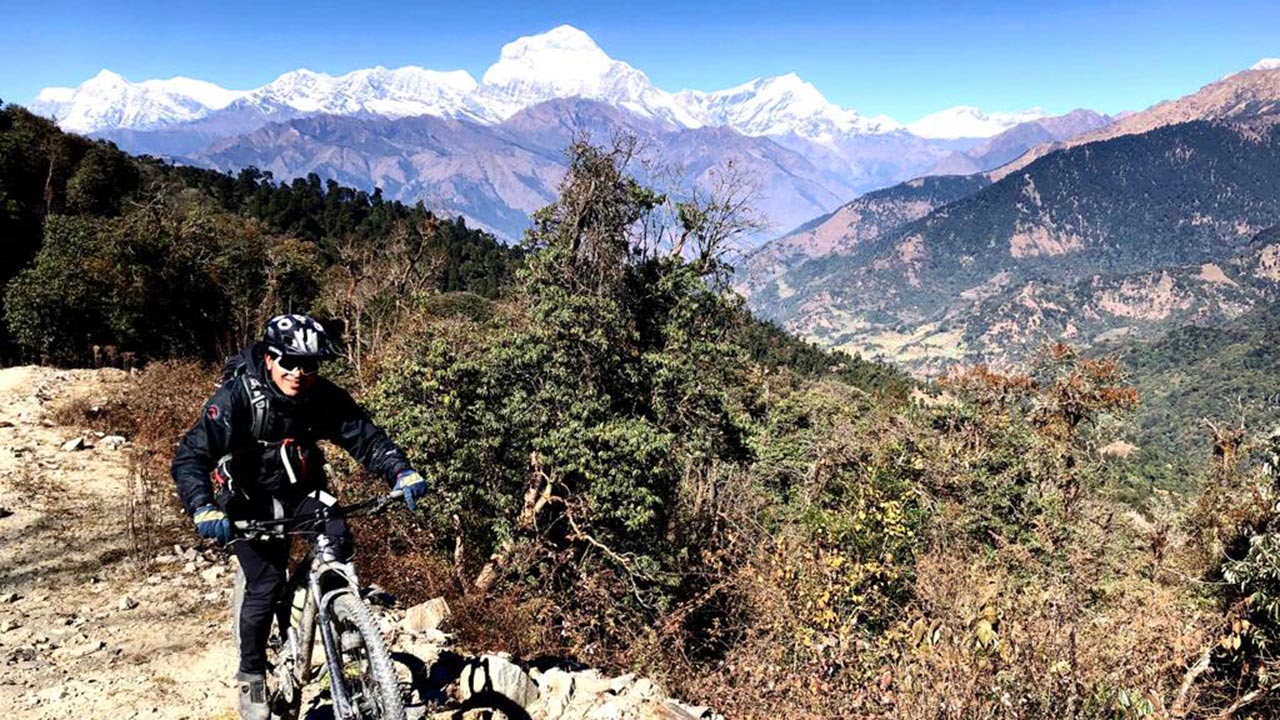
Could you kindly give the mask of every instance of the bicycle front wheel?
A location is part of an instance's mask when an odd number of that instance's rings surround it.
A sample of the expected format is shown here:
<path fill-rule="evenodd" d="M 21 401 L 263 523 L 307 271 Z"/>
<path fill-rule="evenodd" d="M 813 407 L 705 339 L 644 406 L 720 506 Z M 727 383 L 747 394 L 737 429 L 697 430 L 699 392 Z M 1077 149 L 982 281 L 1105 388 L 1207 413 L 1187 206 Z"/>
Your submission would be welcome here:
<path fill-rule="evenodd" d="M 397 676 L 379 626 L 366 605 L 355 594 L 345 593 L 334 598 L 331 615 L 333 634 L 341 653 L 341 673 L 331 681 L 341 682 L 351 706 L 348 710 L 352 718 L 363 720 L 405 720 L 405 713 Z"/>

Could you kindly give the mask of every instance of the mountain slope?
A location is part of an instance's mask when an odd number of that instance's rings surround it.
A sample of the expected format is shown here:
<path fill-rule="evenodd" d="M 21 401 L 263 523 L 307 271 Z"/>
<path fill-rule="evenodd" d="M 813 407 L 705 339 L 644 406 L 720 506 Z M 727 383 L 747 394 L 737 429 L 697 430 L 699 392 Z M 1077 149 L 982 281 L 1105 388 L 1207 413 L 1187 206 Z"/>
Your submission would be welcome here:
<path fill-rule="evenodd" d="M 935 209 L 973 193 L 990 183 L 981 175 L 965 177 L 928 177 L 912 180 L 864 195 L 843 205 L 833 212 L 815 219 L 784 236 L 770 242 L 745 256 L 740 263 L 735 289 L 759 304 L 770 303 L 772 298 L 785 298 L 796 291 L 778 280 L 786 271 L 810 259 L 836 253 L 848 253 L 861 244 L 872 240 L 906 223 L 923 217 Z"/>
<path fill-rule="evenodd" d="M 954 152 L 928 171 L 930 175 L 968 175 L 999 167 L 1017 158 L 1030 149 L 1042 144 L 1065 140 L 1104 127 L 1112 121 L 1107 117 L 1086 109 L 1079 109 L 1061 116 L 1039 118 L 1016 125 L 985 142 L 965 151 Z"/>
<path fill-rule="evenodd" d="M 1144 320 L 1127 316 L 1122 303 L 1111 309 L 1101 300 L 1107 281 L 1065 303 L 1061 298 L 1065 288 L 1097 278 L 1136 276 L 1166 268 L 1220 262 L 1246 247 L 1252 234 L 1280 220 L 1280 128 L 1273 117 L 1242 123 L 1193 122 L 1056 152 L 970 196 L 841 254 L 808 261 L 781 276 L 778 282 L 799 290 L 788 297 L 752 298 L 756 311 L 806 335 L 841 348 L 928 365 L 960 358 L 1002 358 L 1055 333 L 1015 319 L 1006 333 L 994 332 L 1012 307 L 1054 311 L 1072 319 L 1091 307 L 1101 308 L 1093 334 Z"/>
<path fill-rule="evenodd" d="M 997 180 L 1015 172 L 1055 150 L 1128 135 L 1144 133 L 1160 127 L 1197 120 L 1225 120 L 1258 117 L 1280 112 L 1280 68 L 1272 68 L 1264 61 L 1255 65 L 1253 69 L 1233 74 L 1202 88 L 1193 94 L 1160 103 L 1144 111 L 1132 114 L 1096 131 L 1074 137 L 1063 142 L 1047 143 L 1036 147 L 1007 165 L 999 168 L 991 173 L 992 180 Z"/>
<path fill-rule="evenodd" d="M 639 137 L 647 153 L 680 171 L 690 184 L 709 183 L 711 171 L 729 161 L 752 179 L 759 191 L 757 207 L 778 226 L 790 226 L 835 207 L 845 198 L 856 195 L 857 189 L 821 171 L 801 155 L 765 138 L 747 137 L 727 128 L 682 129 L 655 118 L 646 118 L 602 103 L 579 99 L 555 100 L 519 111 L 501 124 L 489 126 L 466 120 L 424 116 L 395 120 L 325 116 L 302 118 L 267 126 L 245 136 L 225 140 L 196 155 L 199 162 L 228 171 L 252 165 L 271 172 L 278 178 L 300 177 L 311 173 L 361 187 L 380 186 L 388 197 L 408 201 L 423 200 L 427 206 L 462 215 L 509 239 L 521 238 L 529 213 L 552 201 L 565 166 L 564 148 L 576 138 L 587 137 L 603 143 L 621 132 Z"/>

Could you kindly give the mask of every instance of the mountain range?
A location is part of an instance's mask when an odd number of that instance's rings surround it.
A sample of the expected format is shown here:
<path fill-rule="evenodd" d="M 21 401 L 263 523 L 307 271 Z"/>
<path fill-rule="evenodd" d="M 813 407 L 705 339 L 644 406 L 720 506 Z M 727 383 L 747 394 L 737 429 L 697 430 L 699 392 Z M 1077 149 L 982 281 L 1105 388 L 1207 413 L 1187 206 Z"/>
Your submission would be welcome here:
<path fill-rule="evenodd" d="M 1231 75 L 1191 95 L 1163 103 L 1066 140 L 1049 140 L 990 172 L 920 179 L 866 195 L 749 254 L 742 262 L 738 285 L 755 311 L 823 344 L 904 362 L 923 372 L 938 371 L 958 361 L 1003 363 L 1025 355 L 1046 340 L 1068 340 L 1086 345 L 1125 336 L 1153 336 L 1179 325 L 1212 323 L 1235 317 L 1273 298 L 1280 275 L 1275 270 L 1280 251 L 1275 234 L 1262 232 L 1280 220 L 1280 69 L 1260 68 Z M 965 154 L 970 160 L 996 149 L 990 142 Z"/>
<path fill-rule="evenodd" d="M 499 60 L 487 69 L 479 83 L 463 70 L 443 72 L 408 66 L 396 69 L 380 67 L 358 70 L 336 77 L 303 69 L 287 72 L 263 87 L 248 91 L 227 90 L 211 83 L 181 77 L 132 83 L 107 69 L 77 87 L 45 88 L 27 107 L 36 113 L 54 117 L 63 129 L 84 133 L 121 130 L 159 130 L 220 114 L 257 115 L 266 120 L 305 114 L 370 115 L 393 118 L 423 115 L 469 119 L 490 124 L 503 121 L 520 110 L 548 100 L 574 97 L 595 100 L 682 127 L 727 126 L 747 135 L 796 135 L 820 141 L 847 134 L 887 133 L 905 129 L 923 138 L 942 139 L 989 137 L 1022 122 L 1046 116 L 1042 110 L 986 113 L 966 105 L 937 112 L 905 126 L 885 116 L 868 117 L 829 102 L 816 88 L 793 74 L 754 80 L 740 86 L 716 92 L 685 90 L 673 94 L 656 87 L 643 72 L 606 54 L 586 33 L 565 24 L 542 34 L 520 38 L 502 47 Z"/>
<path fill-rule="evenodd" d="M 1044 119 L 1042 110 L 985 113 L 973 107 L 951 108 L 906 125 L 884 116 L 868 116 L 830 102 L 811 84 L 792 74 L 760 79 L 718 92 L 660 90 L 640 70 L 608 56 L 586 33 L 567 25 L 508 43 L 478 82 L 464 71 L 442 72 L 415 67 L 364 69 L 338 76 L 304 70 L 288 72 L 261 88 L 239 92 L 185 77 L 132 83 L 107 70 L 75 88 L 46 88 L 28 108 L 56 119 L 63 128 L 114 141 L 125 150 L 230 171 L 252 164 L 285 181 L 314 172 L 359 187 L 382 187 L 387 196 L 411 202 L 421 200 L 445 212 L 456 213 L 508 239 L 519 239 L 530 211 L 550 201 L 564 168 L 563 144 L 573 136 L 565 130 L 595 129 L 597 142 L 618 131 L 636 132 L 682 165 L 675 174 L 696 183 L 711 167 L 731 162 L 751 166 L 759 204 L 775 234 L 830 211 L 859 194 L 922 174 L 953 155 L 1019 124 Z M 561 118 L 556 112 L 572 108 L 574 118 Z"/>

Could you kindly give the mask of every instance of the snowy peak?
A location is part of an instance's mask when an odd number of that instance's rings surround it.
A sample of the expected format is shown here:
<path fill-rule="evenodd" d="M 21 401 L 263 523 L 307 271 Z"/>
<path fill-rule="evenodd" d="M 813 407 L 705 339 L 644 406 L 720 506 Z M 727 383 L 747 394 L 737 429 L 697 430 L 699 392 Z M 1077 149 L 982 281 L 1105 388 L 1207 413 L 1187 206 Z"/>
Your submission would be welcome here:
<path fill-rule="evenodd" d="M 780 76 L 758 79 L 737 87 L 710 93 L 688 90 L 677 95 L 677 100 L 706 125 L 727 125 L 747 135 L 773 135 L 794 134 L 818 141 L 830 142 L 841 134 L 886 132 L 898 129 L 899 125 L 888 117 L 866 118 L 853 111 L 832 104 L 812 85 L 793 73 Z"/>
<path fill-rule="evenodd" d="M 906 126 L 907 130 L 918 136 L 931 139 L 982 138 L 992 137 L 1019 124 L 1046 117 L 1046 113 L 1039 108 L 1016 112 L 998 112 L 986 113 L 973 106 L 957 106 L 931 114 Z"/>
<path fill-rule="evenodd" d="M 576 97 L 597 101 L 678 127 L 726 126 L 748 136 L 796 136 L 833 146 L 850 137 L 899 131 L 904 127 L 886 116 L 866 116 L 830 102 L 817 88 L 794 73 L 757 79 L 734 88 L 712 92 L 686 90 L 674 95 L 655 86 L 642 71 L 605 53 L 585 31 L 563 24 L 544 33 L 522 37 L 506 44 L 479 83 L 465 71 L 441 72 L 414 66 L 389 69 L 380 66 L 336 76 L 303 68 L 285 73 L 266 85 L 250 91 L 228 90 L 207 82 L 182 77 L 133 83 L 106 69 L 76 88 L 46 88 L 30 106 L 33 111 L 56 118 L 65 129 L 85 133 L 118 129 L 155 130 L 219 114 L 214 120 L 234 115 L 236 128 L 279 118 L 311 114 L 462 117 L 485 123 L 499 123 L 521 110 L 549 100 Z M 931 115 L 906 128 L 926 138 L 990 137 L 1019 123 L 1044 116 L 1039 110 L 1016 113 L 983 113 L 975 108 L 962 106 Z"/>
<path fill-rule="evenodd" d="M 1280 69 L 1280 58 L 1263 58 L 1248 69 L 1253 70 L 1271 70 Z"/>
<path fill-rule="evenodd" d="M 267 85 L 247 95 L 246 104 L 268 107 L 285 107 L 302 113 L 373 114 L 394 117 L 425 115 L 453 116 L 459 114 L 465 99 L 476 87 L 476 81 L 465 71 L 441 72 L 413 66 L 391 69 L 380 67 L 355 71 L 337 77 L 304 69 L 287 72 Z"/>
<path fill-rule="evenodd" d="M 576 97 L 607 102 L 648 117 L 653 117 L 686 126 L 697 124 L 675 101 L 672 95 L 655 87 L 644 73 L 624 62 L 611 58 L 583 31 L 568 25 L 563 25 L 545 33 L 520 38 L 504 46 L 498 61 L 486 70 L 474 101 L 479 110 L 491 113 L 498 119 L 506 119 L 521 109 L 550 99 Z"/>
<path fill-rule="evenodd" d="M 155 129 L 202 117 L 236 99 L 244 93 L 224 89 L 210 83 L 178 77 L 167 80 L 151 80 L 135 84 L 116 73 L 105 69 L 76 88 L 49 88 L 42 91 L 30 108 L 34 112 L 55 117 L 63 128 L 77 132 L 91 132 L 99 129 L 124 127 L 144 130 Z"/>

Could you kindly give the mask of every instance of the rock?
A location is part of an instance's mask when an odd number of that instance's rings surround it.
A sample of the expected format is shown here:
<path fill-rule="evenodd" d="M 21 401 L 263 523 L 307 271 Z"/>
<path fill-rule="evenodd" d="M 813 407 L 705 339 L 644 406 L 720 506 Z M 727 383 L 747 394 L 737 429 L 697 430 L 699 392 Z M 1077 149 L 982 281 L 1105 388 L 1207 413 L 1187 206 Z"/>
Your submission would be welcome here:
<path fill-rule="evenodd" d="M 106 645 L 103 641 L 88 640 L 74 645 L 60 648 L 54 652 L 54 656 L 58 658 L 78 658 L 85 657 L 105 649 Z"/>
<path fill-rule="evenodd" d="M 545 720 L 558 720 L 562 717 L 574 698 L 576 683 L 573 675 L 558 668 L 552 668 L 547 671 L 539 678 L 540 696 L 540 711 L 532 714 Z"/>
<path fill-rule="evenodd" d="M 606 702 L 592 708 L 586 717 L 590 720 L 620 720 L 623 716 L 623 709 L 613 702 Z"/>
<path fill-rule="evenodd" d="M 10 428 L 14 427 L 14 423 L 10 421 L 6 420 L 0 420 L 0 428 Z"/>
<path fill-rule="evenodd" d="M 417 633 L 437 629 L 451 616 L 451 610 L 443 597 L 437 597 L 408 609 L 402 624 L 408 631 Z"/>
<path fill-rule="evenodd" d="M 194 561 L 190 561 L 185 564 L 183 568 L 183 572 L 189 574 L 196 572 L 196 565 Z"/>
<path fill-rule="evenodd" d="M 678 707 L 698 720 L 720 718 L 711 708 L 704 706 L 687 705 L 674 700 L 669 699 L 665 702 L 669 705 L 673 705 Z"/>
<path fill-rule="evenodd" d="M 226 571 L 225 567 L 220 565 L 214 565 L 200 572 L 201 577 L 208 583 L 215 583 Z"/>
<path fill-rule="evenodd" d="M 118 605 L 118 608 L 123 611 L 131 610 L 137 607 L 139 604 L 137 600 L 127 595 L 120 598 Z"/>
<path fill-rule="evenodd" d="M 592 669 L 573 674 L 575 678 L 575 684 L 580 694 L 597 695 L 613 691 L 611 679 L 601 677 L 598 670 Z"/>
<path fill-rule="evenodd" d="M 639 698 L 645 699 L 663 696 L 665 693 L 651 680 L 647 678 L 640 678 L 634 682 L 628 691 L 628 694 Z"/>
<path fill-rule="evenodd" d="M 123 437 L 118 435 L 106 435 L 99 440 L 98 445 L 104 449 L 115 451 L 119 449 L 126 444 L 127 440 Z"/>
<path fill-rule="evenodd" d="M 529 708 L 538 700 L 539 694 L 537 686 L 523 669 L 508 660 L 495 655 L 485 655 L 471 660 L 464 667 L 459 680 L 459 692 L 461 700 L 465 701 L 474 696 L 484 693 L 495 693 L 505 697 L 523 708 Z"/>
<path fill-rule="evenodd" d="M 63 443 L 61 450 L 65 452 L 74 452 L 85 448 L 85 441 L 83 437 L 77 437 Z"/>
<path fill-rule="evenodd" d="M 20 627 L 18 623 L 12 620 L 7 620 L 0 624 L 0 634 L 7 633 Z"/>
<path fill-rule="evenodd" d="M 35 699 L 40 702 L 53 702 L 61 700 L 67 696 L 65 684 L 43 689 L 34 694 Z"/>
<path fill-rule="evenodd" d="M 15 602 L 21 597 L 15 592 L 8 592 L 0 596 L 0 603 L 10 604 Z"/>
<path fill-rule="evenodd" d="M 425 642 L 415 639 L 402 640 L 397 647 L 403 652 L 420 660 L 426 667 L 430 668 L 436 664 L 445 645 L 429 642 Z"/>
<path fill-rule="evenodd" d="M 220 595 L 220 591 L 213 591 L 202 596 L 206 602 L 215 602 L 219 599 Z"/>
<path fill-rule="evenodd" d="M 613 679 L 609 683 L 609 689 L 616 694 L 620 694 L 627 690 L 636 680 L 636 675 L 633 673 L 627 673 Z"/>

